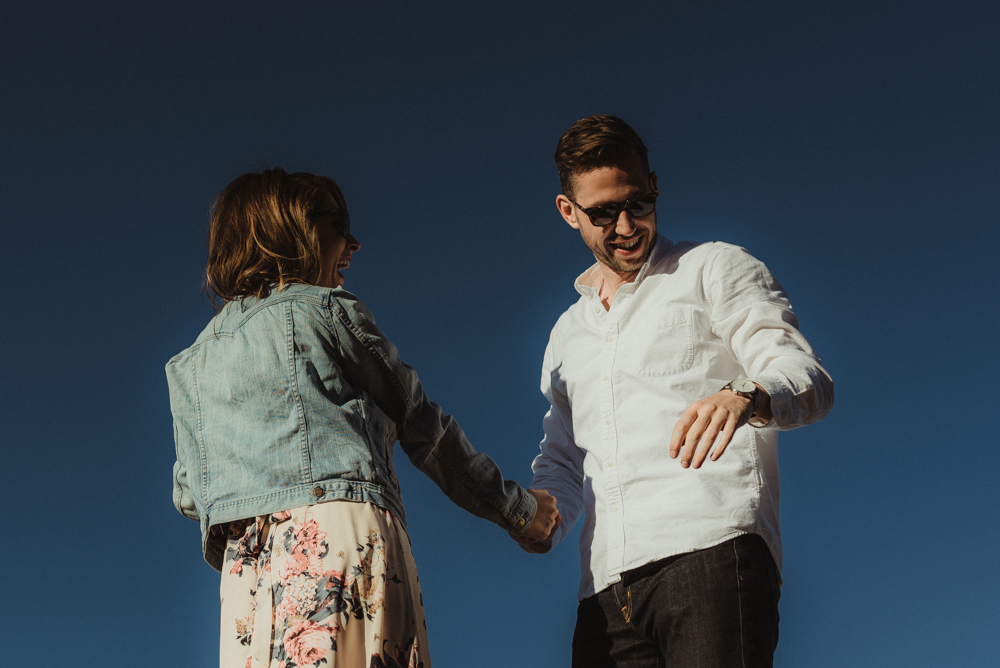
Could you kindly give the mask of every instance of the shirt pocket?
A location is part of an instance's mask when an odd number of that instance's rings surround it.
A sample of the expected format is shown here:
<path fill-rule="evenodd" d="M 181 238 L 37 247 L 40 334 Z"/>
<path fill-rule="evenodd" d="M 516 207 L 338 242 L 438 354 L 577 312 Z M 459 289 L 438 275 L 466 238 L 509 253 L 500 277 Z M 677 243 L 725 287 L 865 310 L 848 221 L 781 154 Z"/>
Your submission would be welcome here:
<path fill-rule="evenodd" d="M 625 354 L 627 366 L 638 375 L 649 376 L 660 376 L 676 374 L 685 371 L 693 365 L 694 351 L 693 315 L 690 308 L 674 307 L 659 310 L 651 317 L 633 324 L 633 332 L 622 341 L 626 349 Z"/>

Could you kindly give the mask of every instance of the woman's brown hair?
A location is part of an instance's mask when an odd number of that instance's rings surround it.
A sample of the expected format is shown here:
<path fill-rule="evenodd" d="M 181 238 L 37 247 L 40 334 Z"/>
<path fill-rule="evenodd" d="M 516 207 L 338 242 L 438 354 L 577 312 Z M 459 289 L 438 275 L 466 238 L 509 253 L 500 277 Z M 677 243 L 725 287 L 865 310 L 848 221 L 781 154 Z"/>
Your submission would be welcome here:
<path fill-rule="evenodd" d="M 289 174 L 279 168 L 241 175 L 219 193 L 213 204 L 210 219 L 205 289 L 212 301 L 218 296 L 227 301 L 246 296 L 263 298 L 291 283 L 317 284 L 322 270 L 319 242 L 309 216 L 322 202 L 326 193 L 330 194 L 341 208 L 347 208 L 340 186 L 331 178 L 303 172 Z"/>

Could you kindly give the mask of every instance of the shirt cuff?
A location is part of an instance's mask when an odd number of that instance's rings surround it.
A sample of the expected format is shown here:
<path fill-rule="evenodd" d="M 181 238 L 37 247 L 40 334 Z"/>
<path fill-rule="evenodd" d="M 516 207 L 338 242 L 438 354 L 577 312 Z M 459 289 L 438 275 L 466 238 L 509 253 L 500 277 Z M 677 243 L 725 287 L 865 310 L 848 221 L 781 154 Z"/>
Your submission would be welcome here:
<path fill-rule="evenodd" d="M 765 424 L 756 428 L 774 428 L 786 423 L 784 419 L 787 413 L 789 404 L 791 397 L 791 393 L 786 384 L 772 377 L 761 376 L 748 378 L 753 382 L 757 384 L 765 390 L 769 396 L 772 417 L 770 421 Z"/>

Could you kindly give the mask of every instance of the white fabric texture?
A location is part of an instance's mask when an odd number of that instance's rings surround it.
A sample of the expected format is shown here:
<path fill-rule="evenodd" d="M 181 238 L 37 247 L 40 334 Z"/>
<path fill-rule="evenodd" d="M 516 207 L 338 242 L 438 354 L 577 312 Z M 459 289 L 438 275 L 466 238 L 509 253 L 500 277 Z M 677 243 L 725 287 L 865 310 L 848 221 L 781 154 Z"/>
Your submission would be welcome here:
<path fill-rule="evenodd" d="M 816 422 L 827 414 L 833 405 L 833 383 L 801 332 L 785 291 L 763 264 L 741 248 L 720 242 L 675 244 L 660 235 L 650 257 L 633 282 L 621 286 L 607 311 L 600 302 L 601 275 L 596 264 L 579 277 L 574 285 L 582 297 L 557 320 L 545 352 L 540 386 L 551 406 L 543 421 L 544 437 L 533 465 L 533 488 L 544 489 L 556 497 L 563 521 L 551 541 L 558 544 L 584 514 L 580 547 L 582 571 L 580 600 L 620 580 L 620 573 L 662 558 L 709 547 L 744 533 L 757 533 L 766 540 L 780 571 L 782 559 L 779 519 L 778 431 Z M 670 459 L 668 446 L 674 426 L 690 403 L 715 393 L 736 378 L 750 378 L 769 392 L 774 419 L 763 428 L 741 427 L 719 461 L 707 461 L 698 469 L 681 467 L 680 458 Z"/>

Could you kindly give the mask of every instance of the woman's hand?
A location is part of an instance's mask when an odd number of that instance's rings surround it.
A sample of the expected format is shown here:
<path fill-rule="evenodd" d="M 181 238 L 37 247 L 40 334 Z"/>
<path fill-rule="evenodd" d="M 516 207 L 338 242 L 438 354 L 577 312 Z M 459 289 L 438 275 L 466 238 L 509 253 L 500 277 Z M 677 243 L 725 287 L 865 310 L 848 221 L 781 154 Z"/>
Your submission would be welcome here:
<path fill-rule="evenodd" d="M 512 536 L 517 542 L 523 545 L 545 541 L 549 539 L 561 522 L 561 516 L 557 508 L 556 499 L 545 490 L 528 489 L 526 491 L 536 498 L 537 509 L 533 519 L 525 533 L 520 536 Z"/>

